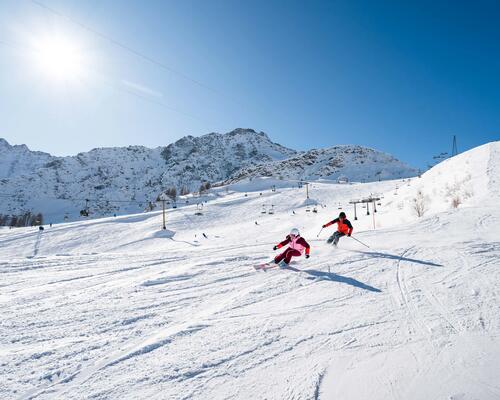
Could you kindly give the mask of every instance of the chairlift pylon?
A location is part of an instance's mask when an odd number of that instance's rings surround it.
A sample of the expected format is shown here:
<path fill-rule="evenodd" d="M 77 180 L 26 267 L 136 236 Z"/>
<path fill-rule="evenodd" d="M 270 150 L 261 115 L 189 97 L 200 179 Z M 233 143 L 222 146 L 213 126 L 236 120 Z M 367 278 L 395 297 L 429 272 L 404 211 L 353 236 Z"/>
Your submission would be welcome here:
<path fill-rule="evenodd" d="M 80 211 L 80 216 L 83 217 L 88 217 L 89 215 L 89 208 L 88 203 L 89 205 L 89 199 L 86 199 L 85 208 L 81 210 Z"/>
<path fill-rule="evenodd" d="M 195 215 L 198 216 L 202 216 L 203 214 L 202 209 L 203 211 L 203 203 L 197 203 Z"/>

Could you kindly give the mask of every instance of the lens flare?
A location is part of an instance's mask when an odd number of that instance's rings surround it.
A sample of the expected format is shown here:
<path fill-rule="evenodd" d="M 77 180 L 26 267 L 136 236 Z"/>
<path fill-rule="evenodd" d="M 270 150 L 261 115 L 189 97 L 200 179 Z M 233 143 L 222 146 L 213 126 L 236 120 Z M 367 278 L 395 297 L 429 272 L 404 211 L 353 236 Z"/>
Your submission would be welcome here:
<path fill-rule="evenodd" d="M 35 56 L 37 65 L 46 75 L 55 80 L 66 81 L 76 80 L 83 74 L 83 63 L 82 54 L 77 45 L 69 40 L 59 36 L 48 36 L 36 41 L 35 46 Z"/>

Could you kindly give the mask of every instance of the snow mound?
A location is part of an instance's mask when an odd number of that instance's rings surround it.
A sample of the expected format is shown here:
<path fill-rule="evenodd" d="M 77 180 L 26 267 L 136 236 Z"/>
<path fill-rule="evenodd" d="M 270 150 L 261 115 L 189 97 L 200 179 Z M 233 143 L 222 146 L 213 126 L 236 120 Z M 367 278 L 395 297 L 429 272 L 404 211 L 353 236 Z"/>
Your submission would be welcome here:
<path fill-rule="evenodd" d="M 419 178 L 409 179 L 403 182 L 395 182 L 394 189 L 383 194 L 386 205 L 391 208 L 395 218 L 399 218 L 407 222 L 417 217 L 416 204 L 420 204 L 422 216 L 464 207 L 479 206 L 497 203 L 500 195 L 500 142 L 491 142 L 468 151 L 446 160 L 429 170 Z"/>

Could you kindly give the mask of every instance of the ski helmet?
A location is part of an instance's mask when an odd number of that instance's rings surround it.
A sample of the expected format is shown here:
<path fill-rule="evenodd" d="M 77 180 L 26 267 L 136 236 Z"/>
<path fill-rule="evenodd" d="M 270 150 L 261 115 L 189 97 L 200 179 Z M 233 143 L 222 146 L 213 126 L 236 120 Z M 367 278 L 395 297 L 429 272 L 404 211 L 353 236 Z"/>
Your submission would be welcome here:
<path fill-rule="evenodd" d="M 293 228 L 290 232 L 290 235 L 296 236 L 300 236 L 300 233 L 298 229 L 297 228 Z"/>
<path fill-rule="evenodd" d="M 345 212 L 340 212 L 339 217 L 340 218 L 344 218 L 345 220 L 346 216 Z"/>

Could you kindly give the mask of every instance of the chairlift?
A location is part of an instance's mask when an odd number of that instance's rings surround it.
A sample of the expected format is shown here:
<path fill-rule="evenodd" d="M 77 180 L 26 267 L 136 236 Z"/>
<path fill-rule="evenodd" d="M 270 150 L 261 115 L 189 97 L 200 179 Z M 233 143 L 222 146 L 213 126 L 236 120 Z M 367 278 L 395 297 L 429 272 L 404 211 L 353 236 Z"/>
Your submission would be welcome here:
<path fill-rule="evenodd" d="M 203 214 L 202 209 L 203 211 L 203 204 L 198 202 L 197 207 L 195 214 L 197 216 L 202 216 Z"/>
<path fill-rule="evenodd" d="M 318 211 L 316 207 L 314 207 L 312 211 L 313 213 L 317 213 Z"/>
<path fill-rule="evenodd" d="M 83 217 L 88 217 L 89 215 L 89 207 L 88 205 L 89 201 L 87 198 L 86 201 L 85 208 L 81 210 L 80 211 L 80 216 Z"/>
<path fill-rule="evenodd" d="M 308 212 L 312 211 L 311 210 L 311 207 L 309 206 L 307 206 L 305 211 Z"/>
<path fill-rule="evenodd" d="M 338 204 L 338 209 L 341 210 L 342 210 L 342 206 L 340 202 Z"/>
<path fill-rule="evenodd" d="M 271 205 L 271 207 L 268 211 L 268 214 L 274 214 L 274 205 Z"/>

